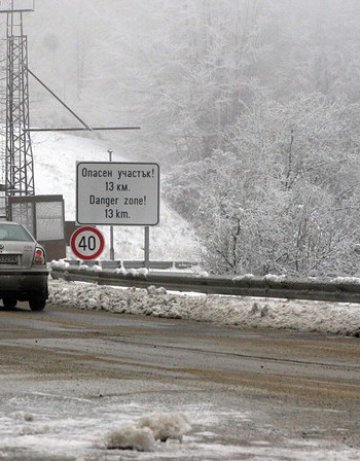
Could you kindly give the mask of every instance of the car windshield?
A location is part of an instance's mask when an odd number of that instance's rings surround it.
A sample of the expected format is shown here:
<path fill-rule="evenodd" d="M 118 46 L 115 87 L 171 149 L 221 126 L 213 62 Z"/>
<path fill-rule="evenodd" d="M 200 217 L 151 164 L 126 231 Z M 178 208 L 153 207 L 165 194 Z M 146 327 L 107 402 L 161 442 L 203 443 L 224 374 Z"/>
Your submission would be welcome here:
<path fill-rule="evenodd" d="M 33 238 L 31 236 L 23 226 L 10 224 L 1 223 L 0 226 L 0 241 L 33 241 Z"/>

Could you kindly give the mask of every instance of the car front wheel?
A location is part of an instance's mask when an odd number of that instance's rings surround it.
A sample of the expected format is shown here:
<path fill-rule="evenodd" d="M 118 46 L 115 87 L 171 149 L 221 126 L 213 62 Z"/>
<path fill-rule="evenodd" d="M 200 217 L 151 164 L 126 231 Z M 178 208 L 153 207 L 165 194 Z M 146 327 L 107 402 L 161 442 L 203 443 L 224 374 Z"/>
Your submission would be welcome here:
<path fill-rule="evenodd" d="M 40 311 L 44 310 L 46 303 L 46 298 L 43 294 L 39 293 L 35 294 L 33 294 L 29 299 L 29 305 L 32 311 Z"/>

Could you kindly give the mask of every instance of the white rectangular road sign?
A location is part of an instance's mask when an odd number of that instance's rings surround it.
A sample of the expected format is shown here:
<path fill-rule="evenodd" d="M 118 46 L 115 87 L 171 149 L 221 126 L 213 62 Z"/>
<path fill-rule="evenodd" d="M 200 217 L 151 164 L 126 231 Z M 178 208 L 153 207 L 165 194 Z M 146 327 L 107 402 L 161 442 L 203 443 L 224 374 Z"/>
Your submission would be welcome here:
<path fill-rule="evenodd" d="M 21 12 L 33 11 L 34 9 L 34 0 L 0 0 L 0 13 L 9 12 L 18 12 L 23 11 Z"/>
<path fill-rule="evenodd" d="M 160 180 L 160 169 L 158 164 L 154 163 L 78 162 L 76 166 L 77 175 L 76 192 L 76 219 L 79 224 L 120 225 L 129 225 L 150 226 L 158 224 L 159 220 Z"/>

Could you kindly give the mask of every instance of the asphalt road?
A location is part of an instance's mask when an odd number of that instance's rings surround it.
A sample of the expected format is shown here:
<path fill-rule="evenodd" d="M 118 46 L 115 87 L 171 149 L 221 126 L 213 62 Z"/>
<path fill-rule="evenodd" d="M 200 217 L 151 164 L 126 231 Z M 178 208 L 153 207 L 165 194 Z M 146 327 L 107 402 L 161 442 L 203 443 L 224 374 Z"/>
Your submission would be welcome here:
<path fill-rule="evenodd" d="M 360 342 L 358 338 L 295 333 L 291 331 L 227 328 L 178 320 L 174 321 L 68 309 L 51 306 L 43 313 L 30 312 L 26 307 L 13 310 L 0 310 L 0 460 L 124 460 L 128 459 L 255 460 L 284 460 L 327 459 L 360 459 Z M 183 445 L 174 440 L 161 445 L 156 453 L 138 453 L 104 449 L 105 434 L 118 425 L 134 421 L 139 417 L 153 412 L 184 412 L 192 424 L 192 430 L 184 439 Z"/>

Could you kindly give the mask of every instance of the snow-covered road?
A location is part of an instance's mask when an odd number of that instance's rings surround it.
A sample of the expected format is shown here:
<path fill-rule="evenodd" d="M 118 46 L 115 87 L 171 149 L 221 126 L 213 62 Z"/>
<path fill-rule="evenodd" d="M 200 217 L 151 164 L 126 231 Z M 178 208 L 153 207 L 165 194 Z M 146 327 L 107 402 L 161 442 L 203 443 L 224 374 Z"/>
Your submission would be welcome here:
<path fill-rule="evenodd" d="M 226 460 L 277 461 L 354 461 L 359 459 L 360 451 L 345 444 L 321 439 L 316 427 L 310 430 L 315 432 L 307 440 L 303 438 L 291 438 L 291 434 L 278 434 L 278 427 L 270 422 L 260 422 L 261 412 L 223 408 L 215 403 L 204 404 L 204 402 L 183 405 L 182 409 L 192 423 L 192 432 L 184 437 L 183 443 L 170 439 L 166 443 L 156 442 L 151 452 L 141 452 L 129 450 L 105 450 L 106 434 L 110 433 L 123 425 L 135 422 L 146 414 L 153 414 L 154 406 L 150 402 L 134 403 L 131 399 L 105 398 L 101 402 L 90 399 L 82 399 L 38 393 L 10 399 L 5 404 L 1 403 L 0 433 L 1 439 L 0 460 L 69 461 L 169 460 L 214 461 Z M 178 410 L 179 406 L 174 403 L 161 409 L 168 411 L 172 408 Z M 346 435 L 346 429 L 339 428 L 339 433 Z"/>

